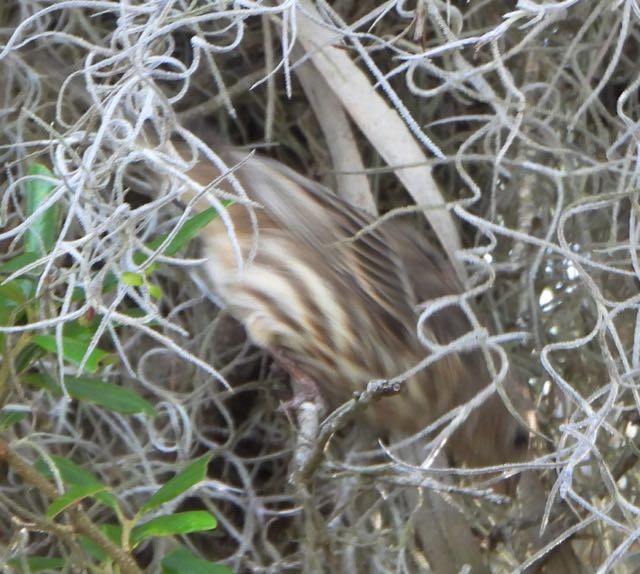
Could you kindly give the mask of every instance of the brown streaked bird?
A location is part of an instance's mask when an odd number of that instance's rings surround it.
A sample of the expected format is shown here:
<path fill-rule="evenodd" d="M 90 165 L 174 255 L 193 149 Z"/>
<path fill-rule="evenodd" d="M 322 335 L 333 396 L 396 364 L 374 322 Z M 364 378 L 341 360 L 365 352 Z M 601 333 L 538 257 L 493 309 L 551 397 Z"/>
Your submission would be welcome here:
<path fill-rule="evenodd" d="M 300 175 L 276 161 L 223 146 L 218 152 L 229 167 L 241 163 L 233 174 L 256 205 L 254 221 L 245 205 L 235 204 L 228 209 L 244 262 L 241 267 L 222 219 L 216 219 L 202 231 L 207 269 L 215 290 L 257 345 L 283 359 L 315 382 L 331 407 L 337 406 L 373 380 L 393 378 L 415 366 L 428 354 L 416 335 L 417 303 L 462 291 L 451 264 L 413 228 L 388 220 L 354 239 L 356 234 L 375 219 L 336 197 L 330 190 Z M 491 382 L 480 351 L 448 355 L 409 379 L 398 394 L 384 397 L 368 406 L 366 416 L 373 426 L 383 431 L 416 433 L 453 408 L 469 400 Z M 522 461 L 527 455 L 529 432 L 507 409 L 496 393 L 474 412 L 444 447 L 451 462 L 475 467 Z M 469 332 L 469 322 L 458 307 L 448 307 L 429 319 L 429 336 L 443 344 Z M 188 175 L 203 187 L 212 183 L 221 173 L 211 164 L 201 160 Z M 523 387 L 510 380 L 504 385 L 512 403 L 525 420 L 528 404 Z M 178 146 L 183 157 L 191 156 L 184 147 Z M 506 489 L 511 491 L 517 480 Z"/>

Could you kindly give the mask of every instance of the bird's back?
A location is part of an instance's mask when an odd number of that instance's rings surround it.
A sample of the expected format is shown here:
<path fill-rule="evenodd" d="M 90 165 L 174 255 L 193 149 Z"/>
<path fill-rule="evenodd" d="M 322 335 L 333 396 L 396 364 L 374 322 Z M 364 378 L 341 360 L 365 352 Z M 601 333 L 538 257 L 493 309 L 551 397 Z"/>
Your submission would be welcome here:
<path fill-rule="evenodd" d="M 228 166 L 243 162 L 233 174 L 253 204 L 237 203 L 229 208 L 231 225 L 218 218 L 204 230 L 206 267 L 217 293 L 226 302 L 232 314 L 244 324 L 253 341 L 264 348 L 289 358 L 317 383 L 333 407 L 345 400 L 372 380 L 394 378 L 415 366 L 429 354 L 416 336 L 417 303 L 461 291 L 451 264 L 412 229 L 389 220 L 373 227 L 373 217 L 341 201 L 328 190 L 274 161 L 227 148 L 221 154 Z M 470 399 L 490 382 L 481 352 L 451 353 L 408 379 L 396 396 L 384 397 L 369 407 L 367 417 L 378 429 L 416 432 L 454 407 Z M 478 410 L 453 442 L 454 458 L 474 464 L 493 464 L 522 458 L 510 436 L 518 434 L 520 427 L 496 395 Z M 426 325 L 427 336 L 443 344 L 466 334 L 471 326 L 460 309 L 453 306 L 436 314 Z M 208 184 L 218 175 L 210 165 L 200 163 L 189 174 L 203 186 Z M 236 237 L 243 260 L 235 249 L 229 235 Z M 483 434 L 491 444 L 477 448 Z M 519 402 L 520 390 L 511 393 Z"/>

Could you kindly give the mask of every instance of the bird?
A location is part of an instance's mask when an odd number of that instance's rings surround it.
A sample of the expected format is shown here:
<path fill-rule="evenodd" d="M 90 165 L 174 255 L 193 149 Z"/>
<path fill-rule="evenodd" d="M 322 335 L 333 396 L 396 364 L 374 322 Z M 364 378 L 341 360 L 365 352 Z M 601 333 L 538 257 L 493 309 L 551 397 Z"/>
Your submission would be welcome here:
<path fill-rule="evenodd" d="M 330 189 L 307 178 L 278 161 L 227 145 L 218 145 L 215 152 L 247 196 L 226 208 L 226 217 L 216 218 L 201 231 L 204 267 L 216 295 L 243 326 L 253 342 L 276 358 L 293 377 L 302 375 L 313 381 L 331 410 L 365 389 L 371 380 L 390 380 L 413 368 L 429 354 L 417 335 L 418 304 L 464 291 L 450 261 L 419 229 L 391 218 L 381 221 L 336 196 Z M 362 420 L 380 433 L 417 433 L 452 409 L 466 402 L 492 382 L 481 350 L 450 353 L 401 383 L 398 391 L 368 404 Z M 511 373 L 504 386 L 511 409 L 495 391 L 449 438 L 443 448 L 451 464 L 482 467 L 525 460 L 531 431 L 524 423 L 531 406 L 524 386 Z M 461 308 L 451 305 L 434 314 L 423 328 L 434 341 L 442 345 L 462 336 L 472 328 Z M 189 163 L 188 177 L 202 190 L 213 186 L 228 194 L 237 193 L 220 165 L 202 157 Z M 175 141 L 173 147 L 182 159 L 193 158 L 194 149 Z M 210 206 L 202 192 L 196 204 L 198 210 Z M 517 481 L 512 478 L 507 491 L 513 492 Z"/>

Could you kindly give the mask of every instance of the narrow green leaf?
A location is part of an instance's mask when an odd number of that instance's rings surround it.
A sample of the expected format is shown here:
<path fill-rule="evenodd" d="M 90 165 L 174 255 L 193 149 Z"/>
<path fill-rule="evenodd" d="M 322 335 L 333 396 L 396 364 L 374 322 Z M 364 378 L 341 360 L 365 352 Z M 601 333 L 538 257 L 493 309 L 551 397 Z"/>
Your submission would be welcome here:
<path fill-rule="evenodd" d="M 25 234 L 24 245 L 26 252 L 32 252 L 42 255 L 48 253 L 55 243 L 58 231 L 58 214 L 59 210 L 57 205 L 53 205 L 34 220 Z M 26 183 L 26 215 L 32 215 L 47 199 L 55 188 L 55 184 L 43 178 L 53 178 L 52 172 L 44 165 L 36 163 L 31 165 L 28 171 L 28 176 L 41 176 L 42 179 L 32 179 Z"/>
<path fill-rule="evenodd" d="M 98 483 L 94 483 L 92 484 L 77 486 L 72 486 L 63 494 L 57 498 L 50 504 L 46 514 L 48 518 L 52 519 L 60 513 L 81 500 L 88 497 L 95 497 L 97 494 L 105 491 L 107 487 Z"/>
<path fill-rule="evenodd" d="M 45 351 L 36 345 L 32 344 L 28 344 L 18 356 L 15 361 L 16 372 L 21 373 L 32 365 L 47 353 Z"/>
<path fill-rule="evenodd" d="M 123 272 L 121 278 L 122 276 L 122 282 L 130 286 L 138 287 L 144 285 L 144 277 L 138 273 L 128 272 Z"/>
<path fill-rule="evenodd" d="M 217 527 L 217 521 L 208 511 L 191 511 L 179 512 L 171 515 L 161 516 L 155 518 L 134 528 L 131 534 L 131 541 L 134 546 L 143 540 L 152 537 L 170 536 L 211 530 Z"/>
<path fill-rule="evenodd" d="M 161 564 L 163 574 L 183 574 L 187 573 L 208 574 L 233 574 L 232 570 L 226 566 L 210 562 L 197 557 L 184 547 L 181 547 L 168 554 L 162 559 Z"/>
<path fill-rule="evenodd" d="M 104 407 L 110 410 L 126 414 L 132 414 L 143 413 L 153 417 L 156 413 L 153 405 L 138 395 L 135 391 L 99 380 L 81 377 L 70 377 L 65 379 L 65 384 L 70 395 L 79 400 L 91 402 Z"/>
<path fill-rule="evenodd" d="M 183 223 L 180 229 L 162 251 L 160 255 L 173 256 L 198 234 L 199 231 L 219 215 L 215 208 L 210 207 L 188 219 Z M 149 241 L 146 247 L 152 251 L 156 251 L 166 240 L 170 234 L 163 234 Z M 142 252 L 138 251 L 133 256 L 134 264 L 142 266 L 150 257 Z M 157 267 L 156 263 L 152 263 L 145 271 L 145 275 L 150 275 Z M 234 203 L 232 200 L 225 200 L 221 203 L 226 207 Z"/>
<path fill-rule="evenodd" d="M 122 527 L 120 524 L 116 524 L 106 523 L 107 524 L 100 525 L 100 529 L 114 544 L 121 545 L 122 535 Z"/>
<path fill-rule="evenodd" d="M 98 562 L 105 562 L 109 557 L 96 543 L 84 536 L 79 537 L 80 544 L 87 554 L 88 554 Z M 122 527 L 117 524 L 106 524 L 99 525 L 99 529 L 115 544 L 119 547 L 121 546 L 122 538 Z"/>
<path fill-rule="evenodd" d="M 57 382 L 51 377 L 45 374 L 37 373 L 31 373 L 23 376 L 22 380 L 26 383 L 39 388 L 46 390 L 51 393 L 59 396 L 62 392 Z"/>
<path fill-rule="evenodd" d="M 62 343 L 63 347 L 62 352 L 64 359 L 68 362 L 78 365 L 82 363 L 89 346 L 90 342 L 70 338 L 66 337 L 62 337 Z M 105 360 L 109 355 L 106 351 L 96 348 L 89 355 L 85 363 L 85 368 L 88 372 L 95 373 L 100 365 L 101 361 Z M 55 336 L 43 335 L 33 335 L 33 342 L 45 350 L 53 353 L 57 353 L 57 344 Z"/>
<path fill-rule="evenodd" d="M 5 407 L 0 410 L 0 430 L 6 429 L 26 418 L 29 413 L 23 410 L 18 410 L 12 409 L 8 407 Z"/>
<path fill-rule="evenodd" d="M 102 487 L 103 483 L 96 478 L 93 474 L 66 458 L 53 454 L 50 458 L 55 464 L 63 481 L 67 484 L 79 486 L 97 485 Z M 53 474 L 49 466 L 43 459 L 39 459 L 34 466 L 35 469 L 49 479 L 53 478 Z"/>
<path fill-rule="evenodd" d="M 88 471 L 66 458 L 54 455 L 51 458 L 57 468 L 64 483 L 72 486 L 87 487 L 94 486 L 107 488 L 104 484 Z M 118 508 L 118 502 L 116 497 L 110 492 L 101 492 L 94 497 L 107 506 L 113 509 Z M 48 465 L 43 459 L 39 459 L 34 466 L 38 472 L 49 479 L 53 479 L 53 473 Z"/>
<path fill-rule="evenodd" d="M 86 553 L 97 562 L 103 562 L 107 560 L 108 556 L 97 544 L 90 539 L 85 536 L 79 536 L 79 541 L 80 545 Z"/>
<path fill-rule="evenodd" d="M 158 507 L 165 503 L 174 499 L 194 486 L 206 478 L 207 467 L 211 458 L 211 454 L 207 454 L 193 461 L 193 462 L 157 490 L 143 506 L 140 512 L 145 513 Z"/>
<path fill-rule="evenodd" d="M 218 216 L 216 208 L 210 207 L 188 219 L 183 223 L 179 230 L 163 251 L 162 254 L 168 256 L 173 256 L 184 246 L 196 236 L 200 230 Z M 168 234 L 156 238 L 149 243 L 148 247 L 155 251 L 167 238 Z M 223 201 L 225 207 L 231 205 L 233 201 Z"/>
<path fill-rule="evenodd" d="M 153 405 L 138 395 L 135 391 L 96 379 L 85 377 L 65 377 L 65 386 L 70 396 L 77 400 L 89 402 L 99 405 L 113 411 L 128 414 L 143 413 L 153 417 L 156 413 Z M 43 388 L 58 395 L 62 392 L 59 384 L 46 374 L 33 374 L 24 375 L 23 380 L 29 384 Z"/>
<path fill-rule="evenodd" d="M 23 268 L 32 263 L 36 261 L 39 257 L 38 253 L 34 252 L 27 252 L 19 255 L 7 261 L 0 265 L 0 273 L 10 274 Z"/>
<path fill-rule="evenodd" d="M 34 573 L 53 570 L 61 570 L 66 564 L 65 560 L 61 558 L 37 557 L 28 557 L 30 558 L 8 560 L 7 564 L 18 572 L 25 572 Z"/>

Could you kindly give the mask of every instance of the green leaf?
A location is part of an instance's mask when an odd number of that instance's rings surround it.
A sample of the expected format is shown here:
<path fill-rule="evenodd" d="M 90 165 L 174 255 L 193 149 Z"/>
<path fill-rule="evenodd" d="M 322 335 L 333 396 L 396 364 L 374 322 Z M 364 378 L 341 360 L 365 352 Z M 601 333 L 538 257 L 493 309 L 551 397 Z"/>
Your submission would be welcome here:
<path fill-rule="evenodd" d="M 197 511 L 191 511 L 179 512 L 171 515 L 161 516 L 155 518 L 134 528 L 131 534 L 131 541 L 134 546 L 143 540 L 152 537 L 171 536 L 211 530 L 217 527 L 217 522 L 213 515 L 206 511 L 201 510 Z"/>
<path fill-rule="evenodd" d="M 215 208 L 210 207 L 188 219 L 183 223 L 178 231 L 171 240 L 159 254 L 169 256 L 173 256 L 198 234 L 199 231 L 219 215 Z M 164 242 L 166 241 L 170 234 L 162 234 L 149 242 L 146 246 L 151 251 L 157 251 Z M 150 257 L 150 256 L 140 251 L 134 253 L 133 260 L 136 265 L 142 266 Z M 145 268 L 145 274 L 149 275 L 154 272 L 157 266 L 155 262 Z M 234 203 L 232 200 L 225 200 L 221 203 L 226 207 Z M 158 298 L 160 297 L 152 293 L 152 296 Z"/>
<path fill-rule="evenodd" d="M 28 299 L 27 295 L 21 287 L 25 280 L 17 279 L 0 286 L 0 325 L 15 325 L 24 313 L 24 309 Z"/>
<path fill-rule="evenodd" d="M 78 365 L 82 363 L 89 346 L 91 342 L 66 337 L 62 337 L 62 355 L 67 362 Z M 91 373 L 95 373 L 100 365 L 101 361 L 105 360 L 110 355 L 106 351 L 96 348 L 91 352 L 86 361 L 84 368 Z M 58 351 L 57 346 L 56 337 L 47 335 L 34 335 L 32 339 L 39 346 L 45 350 L 54 353 Z"/>
<path fill-rule="evenodd" d="M 233 574 L 232 570 L 226 566 L 210 562 L 197 557 L 184 547 L 180 547 L 167 555 L 162 560 L 161 565 L 163 574 L 183 574 L 187 573 L 208 574 Z"/>
<path fill-rule="evenodd" d="M 19 255 L 0 265 L 0 273 L 9 274 L 13 273 L 19 270 L 36 261 L 39 257 L 38 253 L 32 252 L 27 252 Z"/>
<path fill-rule="evenodd" d="M 52 519 L 60 513 L 81 500 L 88 497 L 94 497 L 96 495 L 105 491 L 107 487 L 99 483 L 77 486 L 72 486 L 63 494 L 57 498 L 50 504 L 46 514 L 48 518 Z"/>
<path fill-rule="evenodd" d="M 79 541 L 80 545 L 87 554 L 92 558 L 98 562 L 103 562 L 108 559 L 108 555 L 94 542 L 90 539 L 85 536 L 80 536 Z"/>
<path fill-rule="evenodd" d="M 64 559 L 60 558 L 38 557 L 30 557 L 28 558 L 8 560 L 7 564 L 13 568 L 18 572 L 26 572 L 33 573 L 51 570 L 62 570 L 66 563 Z M 22 568 L 26 565 L 26 569 Z"/>
<path fill-rule="evenodd" d="M 26 303 L 27 302 L 27 298 L 24 293 L 19 284 L 18 281 L 14 280 L 4 284 L 0 285 L 0 306 L 14 306 Z"/>
<path fill-rule="evenodd" d="M 16 372 L 21 373 L 46 354 L 44 350 L 33 344 L 28 344 L 19 354 L 15 361 Z"/>
<path fill-rule="evenodd" d="M 85 377 L 65 377 L 65 386 L 70 396 L 77 400 L 89 402 L 99 405 L 113 411 L 125 414 L 132 414 L 143 413 L 153 417 L 156 413 L 153 405 L 138 395 L 135 391 L 106 382 L 102 380 Z M 43 388 L 59 396 L 62 392 L 59 384 L 46 374 L 27 374 L 22 379 L 29 384 Z"/>
<path fill-rule="evenodd" d="M 70 485 L 82 487 L 88 487 L 93 486 L 108 488 L 92 474 L 88 471 L 64 457 L 53 455 L 51 458 L 57 468 L 64 483 Z M 118 508 L 118 502 L 116 497 L 110 492 L 101 492 L 94 497 L 107 506 L 113 509 Z M 53 479 L 53 473 L 50 467 L 43 459 L 39 459 L 34 466 L 38 472 L 49 479 Z"/>
<path fill-rule="evenodd" d="M 49 392 L 58 396 L 62 394 L 62 390 L 56 381 L 48 375 L 39 373 L 31 373 L 23 376 L 22 381 L 31 385 L 48 391 Z"/>
<path fill-rule="evenodd" d="M 153 298 L 158 299 L 162 298 L 162 294 L 163 294 L 161 289 L 158 285 L 151 283 L 147 283 L 147 288 L 149 292 L 149 293 Z"/>
<path fill-rule="evenodd" d="M 19 410 L 13 409 L 9 407 L 5 407 L 0 410 L 0 430 L 6 429 L 27 417 L 29 413 L 23 410 Z"/>
<path fill-rule="evenodd" d="M 59 472 L 62 479 L 65 483 L 78 486 L 97 485 L 102 486 L 102 484 L 93 474 L 66 458 L 56 455 L 52 455 L 51 458 Z M 39 459 L 34 466 L 35 469 L 49 479 L 53 479 L 53 474 L 49 466 L 43 459 Z"/>
<path fill-rule="evenodd" d="M 105 562 L 109 557 L 95 542 L 84 536 L 80 536 L 79 541 L 84 550 L 93 558 L 99 562 Z M 115 544 L 120 548 L 122 541 L 122 527 L 117 524 L 107 524 L 99 525 L 99 529 Z"/>
<path fill-rule="evenodd" d="M 144 283 L 144 277 L 138 273 L 128 272 L 123 272 L 121 278 L 122 276 L 122 282 L 129 286 L 138 287 L 142 286 Z"/>
<path fill-rule="evenodd" d="M 174 499 L 194 486 L 206 478 L 207 467 L 211 458 L 211 454 L 207 454 L 193 461 L 193 462 L 157 490 L 143 506 L 139 512 L 145 513 L 158 507 L 165 503 Z"/>
<path fill-rule="evenodd" d="M 63 337 L 89 343 L 93 338 L 100 323 L 100 317 L 96 317 L 88 323 L 90 324 L 83 324 L 84 318 L 79 319 L 65 324 L 63 330 Z"/>
<path fill-rule="evenodd" d="M 41 255 L 48 253 L 56 242 L 58 230 L 58 205 L 52 205 L 33 221 L 25 234 L 24 241 L 25 252 L 32 252 Z M 49 197 L 56 186 L 51 182 L 44 179 L 54 177 L 51 171 L 44 165 L 36 163 L 29 168 L 27 175 L 32 176 L 42 176 L 43 179 L 31 179 L 26 184 L 26 215 L 32 215 Z"/>
<path fill-rule="evenodd" d="M 182 224 L 179 230 L 163 251 L 162 254 L 168 256 L 173 256 L 184 246 L 196 236 L 200 230 L 218 216 L 216 208 L 210 207 L 188 219 Z M 169 235 L 165 234 L 156 238 L 149 243 L 148 247 L 153 250 L 157 250 Z M 221 202 L 227 207 L 233 203 L 231 200 Z"/>
<path fill-rule="evenodd" d="M 135 391 L 99 380 L 81 377 L 69 377 L 65 379 L 65 384 L 70 395 L 79 400 L 95 403 L 110 410 L 126 414 L 132 414 L 143 413 L 153 417 L 156 413 L 153 405 L 138 395 Z"/>

